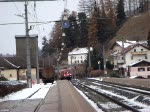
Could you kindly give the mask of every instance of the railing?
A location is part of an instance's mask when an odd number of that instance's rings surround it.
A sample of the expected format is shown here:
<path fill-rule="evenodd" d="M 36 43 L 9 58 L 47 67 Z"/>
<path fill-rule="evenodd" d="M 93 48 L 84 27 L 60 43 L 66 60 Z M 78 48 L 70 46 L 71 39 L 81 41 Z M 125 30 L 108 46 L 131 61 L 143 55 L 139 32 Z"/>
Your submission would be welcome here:
<path fill-rule="evenodd" d="M 140 51 L 136 52 L 131 52 L 132 55 L 143 55 L 147 54 L 147 51 Z"/>

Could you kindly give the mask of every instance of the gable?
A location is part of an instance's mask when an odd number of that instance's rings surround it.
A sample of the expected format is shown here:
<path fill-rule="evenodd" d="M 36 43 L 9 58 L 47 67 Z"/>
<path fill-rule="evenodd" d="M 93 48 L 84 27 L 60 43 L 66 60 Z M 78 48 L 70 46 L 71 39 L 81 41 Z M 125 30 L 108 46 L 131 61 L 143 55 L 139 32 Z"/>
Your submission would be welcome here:
<path fill-rule="evenodd" d="M 143 48 L 143 51 L 149 51 L 149 50 L 146 46 L 139 44 L 135 44 L 137 45 L 129 46 L 129 47 L 125 49 L 125 53 L 132 52 L 134 52 L 134 49 L 136 49 L 135 52 L 141 52 Z"/>
<path fill-rule="evenodd" d="M 137 63 L 132 65 L 132 67 L 136 67 L 145 66 L 150 66 L 150 62 L 145 61 L 141 61 Z"/>

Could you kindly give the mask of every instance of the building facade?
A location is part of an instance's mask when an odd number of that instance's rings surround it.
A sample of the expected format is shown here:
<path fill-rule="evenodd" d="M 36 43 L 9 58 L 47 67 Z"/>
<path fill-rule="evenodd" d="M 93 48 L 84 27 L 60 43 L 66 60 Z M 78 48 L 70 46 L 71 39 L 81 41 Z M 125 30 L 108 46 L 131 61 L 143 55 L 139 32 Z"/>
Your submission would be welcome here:
<path fill-rule="evenodd" d="M 27 49 L 26 45 L 27 47 L 26 42 L 26 36 L 24 35 L 17 35 L 15 36 L 16 40 L 16 55 L 17 57 L 21 57 L 25 59 L 26 61 L 27 55 L 27 51 L 26 47 Z M 35 66 L 36 64 L 36 57 L 38 50 L 38 35 L 30 35 L 29 38 L 30 52 L 30 56 L 31 64 Z"/>
<path fill-rule="evenodd" d="M 147 48 L 145 43 L 134 42 L 130 41 L 130 43 L 124 43 L 124 47 L 116 42 L 116 44 L 112 47 L 113 49 L 113 54 L 112 54 L 114 58 L 114 70 L 118 70 L 116 71 L 120 70 L 122 74 L 127 75 L 125 76 L 130 75 L 128 76 L 133 75 L 132 72 L 129 72 L 129 66 L 140 61 L 144 60 L 150 62 L 150 52 L 149 48 Z M 132 68 L 131 70 L 133 70 Z M 136 75 L 135 73 L 134 75 Z"/>
<path fill-rule="evenodd" d="M 75 64 L 75 65 L 82 64 L 87 60 L 88 54 L 88 49 L 86 48 L 76 48 L 74 49 L 70 52 L 68 54 L 68 65 Z"/>

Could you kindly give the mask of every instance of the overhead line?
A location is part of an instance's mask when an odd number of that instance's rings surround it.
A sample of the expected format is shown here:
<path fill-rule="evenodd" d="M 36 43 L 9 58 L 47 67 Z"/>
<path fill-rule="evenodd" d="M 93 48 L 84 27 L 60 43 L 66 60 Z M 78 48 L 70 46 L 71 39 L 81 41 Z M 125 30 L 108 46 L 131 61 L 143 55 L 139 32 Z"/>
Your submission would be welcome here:
<path fill-rule="evenodd" d="M 45 22 L 29 22 L 27 23 L 34 24 L 48 24 L 52 22 L 62 22 L 60 21 L 49 21 Z M 26 24 L 23 22 L 19 23 L 2 23 L 0 24 L 1 26 L 4 25 L 16 25 L 19 24 L 17 25 L 22 24 Z"/>
<path fill-rule="evenodd" d="M 48 24 L 52 22 L 61 22 L 61 20 L 55 20 L 57 21 L 52 21 L 40 22 L 29 22 L 27 23 L 34 24 Z M 22 24 L 26 24 L 24 23 L 1 23 L 0 25 L 11 25 Z M 109 19 L 113 19 L 111 18 L 97 18 L 100 19 L 107 19 L 105 20 Z M 81 19 L 84 20 L 90 20 L 88 19 Z M 77 21 L 79 20 L 75 20 L 73 21 Z"/>
<path fill-rule="evenodd" d="M 57 0 L 0 0 L 0 2 L 23 2 L 28 1 L 26 2 L 31 1 L 59 1 Z"/>

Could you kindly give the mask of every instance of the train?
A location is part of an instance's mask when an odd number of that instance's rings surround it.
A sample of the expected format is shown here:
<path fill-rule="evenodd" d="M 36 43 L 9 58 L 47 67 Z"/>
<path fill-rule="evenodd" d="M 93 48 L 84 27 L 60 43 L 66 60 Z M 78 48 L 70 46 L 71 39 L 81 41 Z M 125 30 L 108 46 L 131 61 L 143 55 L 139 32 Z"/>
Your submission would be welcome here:
<path fill-rule="evenodd" d="M 73 78 L 74 70 L 70 68 L 63 68 L 65 69 L 60 69 L 59 72 L 59 79 L 61 80 L 66 79 L 71 80 L 72 76 Z"/>
<path fill-rule="evenodd" d="M 43 83 L 47 84 L 45 83 L 52 83 L 52 85 L 56 77 L 55 68 L 52 66 L 45 66 L 47 67 L 43 67 L 40 72 L 40 75 L 43 82 Z"/>

